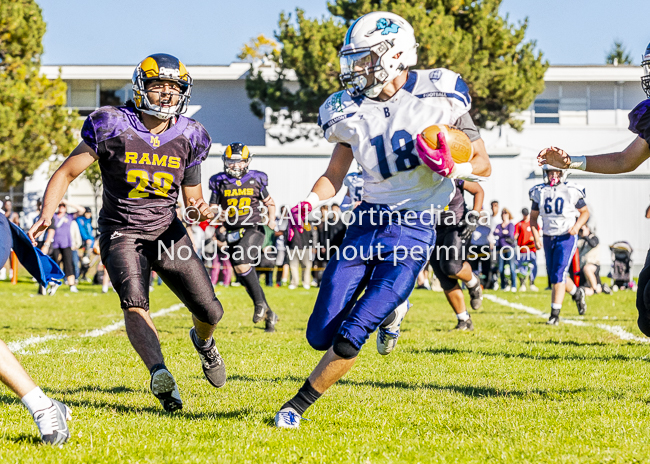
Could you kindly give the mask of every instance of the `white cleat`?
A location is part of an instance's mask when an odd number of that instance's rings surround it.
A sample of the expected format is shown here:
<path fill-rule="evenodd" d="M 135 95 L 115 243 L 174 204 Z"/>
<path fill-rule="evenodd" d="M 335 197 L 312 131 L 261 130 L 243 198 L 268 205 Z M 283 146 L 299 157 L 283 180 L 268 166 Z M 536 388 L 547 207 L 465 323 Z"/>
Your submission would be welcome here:
<path fill-rule="evenodd" d="M 411 306 L 410 302 L 406 300 L 394 310 L 396 316 L 392 323 L 384 327 L 379 327 L 377 337 L 377 350 L 379 354 L 386 355 L 390 354 L 396 346 L 400 333 L 400 327 L 403 320 Z"/>
<path fill-rule="evenodd" d="M 70 431 L 66 422 L 71 420 L 71 411 L 66 405 L 56 400 L 51 400 L 52 404 L 49 408 L 33 412 L 33 417 L 41 435 L 42 441 L 47 444 L 57 445 L 61 445 L 68 441 L 70 435 Z"/>
<path fill-rule="evenodd" d="M 276 414 L 275 419 L 275 427 L 280 428 L 295 429 L 300 427 L 301 417 L 294 409 L 290 408 L 286 408 L 281 410 Z"/>

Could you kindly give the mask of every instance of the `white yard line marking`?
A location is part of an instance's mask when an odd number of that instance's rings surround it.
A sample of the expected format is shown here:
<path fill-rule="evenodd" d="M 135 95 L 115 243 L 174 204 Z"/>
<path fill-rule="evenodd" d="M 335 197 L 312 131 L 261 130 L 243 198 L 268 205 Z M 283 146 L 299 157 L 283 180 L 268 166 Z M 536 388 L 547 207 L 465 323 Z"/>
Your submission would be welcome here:
<path fill-rule="evenodd" d="M 623 340 L 637 341 L 644 343 L 650 343 L 650 338 L 640 337 L 626 331 L 623 327 L 604 324 L 593 324 L 578 320 L 569 319 L 562 317 L 561 321 L 567 324 L 584 327 L 596 327 L 606 331 L 614 335 Z M 518 303 L 514 303 L 504 299 L 491 295 L 485 294 L 484 298 L 501 305 L 521 310 L 533 315 L 543 318 L 548 319 L 550 314 L 534 308 Z"/>
<path fill-rule="evenodd" d="M 8 347 L 13 353 L 24 354 L 24 348 L 29 346 L 46 342 L 50 340 L 69 338 L 71 337 L 68 335 L 46 335 L 42 336 L 37 336 L 26 339 L 8 343 Z M 94 338 L 104 335 L 124 327 L 124 321 L 122 320 L 99 329 L 92 330 L 80 335 L 81 338 L 85 338 L 89 337 Z M 154 313 L 150 313 L 152 318 L 160 317 L 179 310 L 185 306 L 182 304 L 177 304 L 170 307 L 162 309 Z"/>

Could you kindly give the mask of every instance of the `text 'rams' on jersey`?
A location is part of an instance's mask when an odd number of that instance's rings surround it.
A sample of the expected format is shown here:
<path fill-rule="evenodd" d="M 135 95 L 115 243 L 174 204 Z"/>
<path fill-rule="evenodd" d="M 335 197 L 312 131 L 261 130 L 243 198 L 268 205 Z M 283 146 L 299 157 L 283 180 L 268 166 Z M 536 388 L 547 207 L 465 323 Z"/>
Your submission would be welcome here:
<path fill-rule="evenodd" d="M 210 137 L 202 124 L 180 115 L 173 126 L 159 134 L 152 134 L 140 120 L 137 110 L 129 106 L 121 107 L 108 106 L 100 108 L 88 116 L 82 128 L 81 136 L 85 143 L 96 152 L 103 179 L 103 207 L 99 214 L 98 224 L 102 232 L 113 230 L 128 230 L 151 232 L 168 227 L 175 216 L 175 209 L 180 188 L 191 169 L 200 169 L 199 165 L 207 157 L 211 144 Z"/>
<path fill-rule="evenodd" d="M 229 230 L 245 227 L 252 227 L 265 222 L 269 213 L 263 214 L 266 209 L 261 201 L 270 196 L 267 190 L 268 180 L 267 175 L 263 172 L 254 170 L 250 170 L 240 178 L 231 177 L 225 171 L 210 177 L 209 186 L 212 193 L 210 203 L 219 205 L 222 211 L 227 211 L 227 217 L 223 225 Z"/>
<path fill-rule="evenodd" d="M 574 225 L 579 214 L 578 209 L 586 206 L 585 200 L 586 196 L 585 189 L 581 185 L 571 182 L 565 182 L 553 187 L 547 184 L 539 184 L 535 186 L 530 190 L 529 195 L 532 202 L 532 211 L 538 210 L 542 219 L 543 225 L 542 231 L 544 235 L 553 236 L 557 236 L 567 234 L 570 228 Z"/>
<path fill-rule="evenodd" d="M 430 209 L 432 205 L 440 209 L 447 205 L 455 190 L 453 182 L 432 172 L 429 168 L 421 164 L 415 148 L 416 135 L 432 124 L 453 124 L 471 109 L 471 101 L 467 85 L 458 74 L 446 69 L 440 69 L 410 71 L 407 82 L 390 100 L 383 102 L 361 96 L 353 99 L 345 90 L 332 94 L 320 108 L 319 122 L 329 142 L 350 144 L 356 161 L 363 167 L 364 192 L 363 200 L 375 204 L 388 204 L 392 209 L 422 211 Z"/>

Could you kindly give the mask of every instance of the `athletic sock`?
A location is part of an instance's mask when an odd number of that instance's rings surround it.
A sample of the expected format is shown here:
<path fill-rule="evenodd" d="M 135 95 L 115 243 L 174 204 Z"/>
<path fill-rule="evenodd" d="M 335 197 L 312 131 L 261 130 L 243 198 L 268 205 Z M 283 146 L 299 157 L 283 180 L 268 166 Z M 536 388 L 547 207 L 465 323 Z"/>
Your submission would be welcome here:
<path fill-rule="evenodd" d="M 266 304 L 265 296 L 262 288 L 259 282 L 259 278 L 254 268 L 252 266 L 248 271 L 242 274 L 238 274 L 239 280 L 245 288 L 247 292 L 252 299 L 255 305 L 262 304 Z"/>
<path fill-rule="evenodd" d="M 466 284 L 467 287 L 469 288 L 473 288 L 480 283 L 478 279 L 474 273 L 472 273 L 472 277 Z"/>
<path fill-rule="evenodd" d="M 40 388 L 41 387 L 36 387 L 24 396 L 21 400 L 27 408 L 32 416 L 37 411 L 46 409 L 52 406 L 52 401 L 44 393 Z"/>
<path fill-rule="evenodd" d="M 466 321 L 470 319 L 470 317 L 467 311 L 465 311 L 459 314 L 456 314 L 457 319 L 460 321 Z"/>
<path fill-rule="evenodd" d="M 577 290 L 577 286 L 574 286 L 572 290 L 573 291 L 568 291 L 568 293 L 572 296 L 574 296 L 576 294 Z"/>
<path fill-rule="evenodd" d="M 386 327 L 394 322 L 397 316 L 397 312 L 395 310 L 389 314 L 386 318 L 379 326 L 383 328 Z"/>
<path fill-rule="evenodd" d="M 551 306 L 551 315 L 554 316 L 559 316 L 561 309 L 562 305 L 560 304 L 552 303 Z"/>
<path fill-rule="evenodd" d="M 208 348 L 212 343 L 213 338 L 211 335 L 209 339 L 205 340 L 201 339 L 197 334 L 195 328 L 192 332 L 192 338 L 195 345 L 200 348 Z"/>
<path fill-rule="evenodd" d="M 320 398 L 322 394 L 316 391 L 311 385 L 308 379 L 307 379 L 304 384 L 293 398 L 283 405 L 281 409 L 290 408 L 294 409 L 301 417 L 309 406 L 310 407 L 314 402 Z"/>

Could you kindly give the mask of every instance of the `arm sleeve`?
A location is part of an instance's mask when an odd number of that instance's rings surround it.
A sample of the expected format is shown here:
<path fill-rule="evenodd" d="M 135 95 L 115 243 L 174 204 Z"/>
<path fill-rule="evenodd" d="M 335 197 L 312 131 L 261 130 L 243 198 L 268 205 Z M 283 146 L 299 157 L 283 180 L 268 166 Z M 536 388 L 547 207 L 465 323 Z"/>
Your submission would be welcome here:
<path fill-rule="evenodd" d="M 531 209 L 533 211 L 539 211 L 539 204 L 535 201 L 533 199 Z"/>
<path fill-rule="evenodd" d="M 645 100 L 635 107 L 629 114 L 629 130 L 634 133 L 643 138 L 646 142 L 650 143 L 650 100 Z"/>
<path fill-rule="evenodd" d="M 471 142 L 473 142 L 481 138 L 478 128 L 474 124 L 469 112 L 462 115 L 459 119 L 455 121 L 453 125 L 465 133 L 469 138 Z"/>
<path fill-rule="evenodd" d="M 207 157 L 211 147 L 212 141 L 206 129 L 198 122 L 191 120 L 187 128 L 184 133 L 190 143 L 192 149 L 189 159 L 188 158 L 186 169 L 196 166 L 203 162 Z"/>
<path fill-rule="evenodd" d="M 599 239 L 593 234 L 589 236 L 585 238 L 585 239 L 589 245 L 593 248 L 595 248 L 599 243 Z"/>
<path fill-rule="evenodd" d="M 584 198 L 580 198 L 575 205 L 577 209 L 578 209 L 582 208 L 586 206 L 586 202 L 585 202 Z"/>
<path fill-rule="evenodd" d="M 184 169 L 184 176 L 181 185 L 197 185 L 201 183 L 201 165 L 197 163 L 197 165 Z"/>
<path fill-rule="evenodd" d="M 265 199 L 269 197 L 270 195 L 266 187 L 265 185 L 260 192 L 261 199 Z"/>

